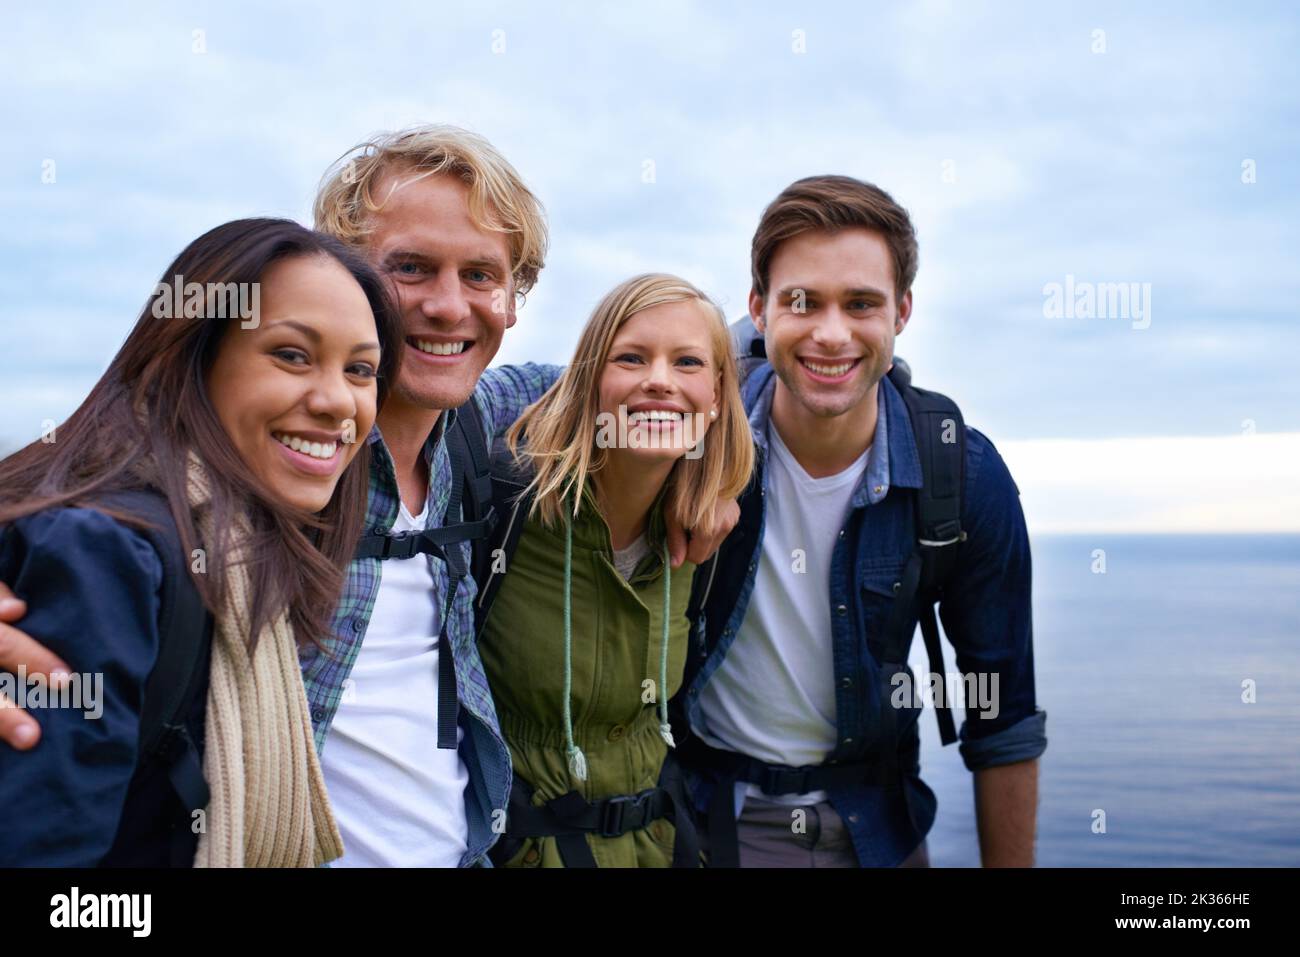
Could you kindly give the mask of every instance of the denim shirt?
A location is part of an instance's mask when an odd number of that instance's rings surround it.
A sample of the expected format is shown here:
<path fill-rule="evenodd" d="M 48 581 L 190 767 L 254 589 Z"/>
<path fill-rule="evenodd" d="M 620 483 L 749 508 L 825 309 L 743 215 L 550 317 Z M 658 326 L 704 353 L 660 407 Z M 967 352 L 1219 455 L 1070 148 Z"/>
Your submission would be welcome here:
<path fill-rule="evenodd" d="M 969 701 L 959 737 L 961 758 L 971 771 L 1037 758 L 1046 749 L 1045 711 L 1036 707 L 1033 671 L 1029 543 L 1016 485 L 991 441 L 968 426 L 962 523 L 968 537 L 961 544 L 938 611 L 960 672 L 998 674 L 997 717 L 981 716 L 978 701 Z M 881 695 L 876 643 L 893 602 L 894 590 L 916 541 L 913 490 L 921 487 L 922 475 L 917 445 L 903 398 L 887 377 L 878 385 L 878 421 L 865 472 L 851 498 L 849 512 L 834 547 L 829 585 L 838 742 L 826 761 L 847 762 L 867 760 L 877 729 Z M 700 727 L 700 695 L 729 652 L 747 612 L 761 558 L 767 478 L 768 430 L 777 377 L 766 361 L 752 371 L 744 393 L 757 453 L 755 475 L 741 499 L 741 523 L 718 555 L 714 579 L 705 608 L 703 645 L 687 674 L 686 713 L 691 726 Z M 867 785 L 828 788 L 828 798 L 845 821 L 861 865 L 896 866 L 916 848 L 932 826 L 937 800 L 919 776 L 919 765 L 905 779 L 908 792 Z M 904 753 L 919 747 L 918 708 L 904 708 L 898 713 Z M 707 808 L 712 785 L 706 774 L 694 776 L 697 806 Z M 916 817 L 912 823 L 905 799 Z"/>
<path fill-rule="evenodd" d="M 489 865 L 486 855 L 499 836 L 492 827 L 495 811 L 506 809 L 511 783 L 511 761 L 499 724 L 475 638 L 473 603 L 477 590 L 473 577 L 464 578 L 454 598 L 448 632 L 455 669 L 461 725 L 466 730 L 458 748 L 470 778 L 465 797 L 468 829 L 467 848 L 460 866 Z M 318 752 L 323 750 L 336 712 L 350 685 L 350 679 L 379 590 L 383 563 L 378 557 L 351 561 L 343 596 L 335 611 L 324 654 L 309 644 L 299 653 Z M 484 371 L 473 394 L 489 443 L 508 429 L 557 379 L 562 367 L 529 363 L 518 366 L 501 366 Z M 366 528 L 378 534 L 389 534 L 398 516 L 400 497 L 393 461 L 376 426 L 367 439 L 372 454 Z M 431 529 L 445 524 L 452 479 L 450 460 L 444 436 L 455 420 L 455 410 L 446 410 L 422 450 L 430 477 L 427 495 Z M 433 605 L 440 620 L 450 582 L 447 565 L 426 555 L 433 573 Z M 460 543 L 467 567 L 470 561 L 470 544 Z"/>

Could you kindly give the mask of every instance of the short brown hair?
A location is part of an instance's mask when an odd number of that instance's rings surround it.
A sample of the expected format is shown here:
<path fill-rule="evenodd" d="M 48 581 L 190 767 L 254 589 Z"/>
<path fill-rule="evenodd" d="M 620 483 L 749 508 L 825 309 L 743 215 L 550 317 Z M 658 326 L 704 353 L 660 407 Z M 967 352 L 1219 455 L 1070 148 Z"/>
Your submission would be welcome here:
<path fill-rule="evenodd" d="M 765 209 L 753 238 L 751 254 L 753 289 L 765 299 L 771 262 L 781 242 L 811 230 L 832 231 L 847 228 L 867 228 L 881 233 L 892 254 L 897 298 L 901 298 L 911 287 L 918 268 L 918 249 L 915 231 L 907 211 L 896 203 L 890 195 L 875 185 L 844 175 L 821 175 L 801 179 L 790 185 Z"/>

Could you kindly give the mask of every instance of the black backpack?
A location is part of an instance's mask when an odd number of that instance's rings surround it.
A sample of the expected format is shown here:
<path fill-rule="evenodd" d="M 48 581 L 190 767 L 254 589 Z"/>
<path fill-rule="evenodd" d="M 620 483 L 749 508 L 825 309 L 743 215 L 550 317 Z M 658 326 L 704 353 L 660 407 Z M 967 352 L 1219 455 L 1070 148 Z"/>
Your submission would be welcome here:
<path fill-rule="evenodd" d="M 162 826 L 170 832 L 168 862 L 172 866 L 191 866 L 198 835 L 192 828 L 193 812 L 207 808 L 210 794 L 202 772 L 202 729 L 208 684 L 213 622 L 188 572 L 188 561 L 166 498 L 156 489 L 121 491 L 105 497 L 102 503 L 149 521 L 152 527 L 141 529 L 157 552 L 163 568 L 158 625 L 159 641 L 158 658 L 145 684 L 137 763 L 113 846 L 102 863 L 109 866 L 158 864 L 139 855 L 152 852 L 149 838 Z M 158 776 L 166 777 L 171 792 L 156 787 Z"/>

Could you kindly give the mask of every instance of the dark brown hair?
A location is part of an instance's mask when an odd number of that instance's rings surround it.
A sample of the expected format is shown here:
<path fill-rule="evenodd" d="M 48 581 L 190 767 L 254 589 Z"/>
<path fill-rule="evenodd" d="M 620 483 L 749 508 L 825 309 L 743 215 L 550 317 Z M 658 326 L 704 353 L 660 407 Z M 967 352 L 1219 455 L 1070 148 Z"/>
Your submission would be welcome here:
<path fill-rule="evenodd" d="M 866 228 L 880 232 L 893 256 L 896 300 L 911 288 L 918 267 L 918 249 L 915 231 L 907 211 L 896 203 L 889 194 L 874 185 L 843 175 L 822 175 L 801 179 L 790 185 L 765 209 L 753 238 L 751 253 L 752 284 L 759 297 L 766 298 L 771 261 L 782 242 L 807 231 L 835 231 L 847 228 Z"/>
<path fill-rule="evenodd" d="M 235 515 L 246 515 L 254 531 L 245 551 L 252 593 L 250 642 L 274 616 L 287 609 L 299 643 L 316 642 L 325 631 L 365 517 L 370 453 L 364 434 L 355 437 L 361 445 L 325 508 L 315 516 L 276 499 L 238 454 L 209 399 L 204 382 L 223 337 L 240 316 L 206 315 L 191 319 L 155 317 L 171 314 L 171 306 L 155 311 L 164 286 L 183 275 L 185 284 L 257 283 L 271 263 L 291 257 L 325 256 L 339 263 L 356 279 L 370 303 L 382 352 L 376 384 L 381 405 L 398 373 L 403 344 L 400 318 L 381 279 L 361 257 L 338 240 L 284 219 L 242 219 L 216 227 L 189 244 L 166 270 L 121 349 L 79 408 L 56 431 L 56 442 L 34 442 L 0 462 L 0 526 L 51 507 L 93 507 L 135 528 L 147 526 L 142 520 L 102 502 L 110 493 L 153 485 L 166 496 L 187 556 L 200 542 L 187 494 L 187 460 L 192 449 L 205 465 L 212 491 L 210 506 L 218 541 L 203 543 L 207 557 L 206 574 L 191 574 L 207 608 L 217 614 L 224 602 L 231 529 Z"/>

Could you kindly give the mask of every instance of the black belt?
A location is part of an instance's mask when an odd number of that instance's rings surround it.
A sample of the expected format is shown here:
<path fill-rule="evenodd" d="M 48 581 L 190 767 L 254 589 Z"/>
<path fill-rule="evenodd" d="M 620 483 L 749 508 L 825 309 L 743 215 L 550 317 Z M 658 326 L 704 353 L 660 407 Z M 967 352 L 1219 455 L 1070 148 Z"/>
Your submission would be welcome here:
<path fill-rule="evenodd" d="M 906 773 L 918 767 L 919 741 L 903 755 L 895 753 L 867 761 L 797 767 L 769 764 L 739 753 L 710 747 L 693 734 L 680 746 L 689 766 L 708 769 L 715 773 L 714 788 L 708 811 L 709 861 L 711 867 L 739 867 L 739 842 L 734 800 L 734 787 L 738 781 L 757 785 L 765 795 L 802 794 L 838 787 L 865 785 L 901 789 L 911 825 L 917 827 L 905 781 Z"/>

